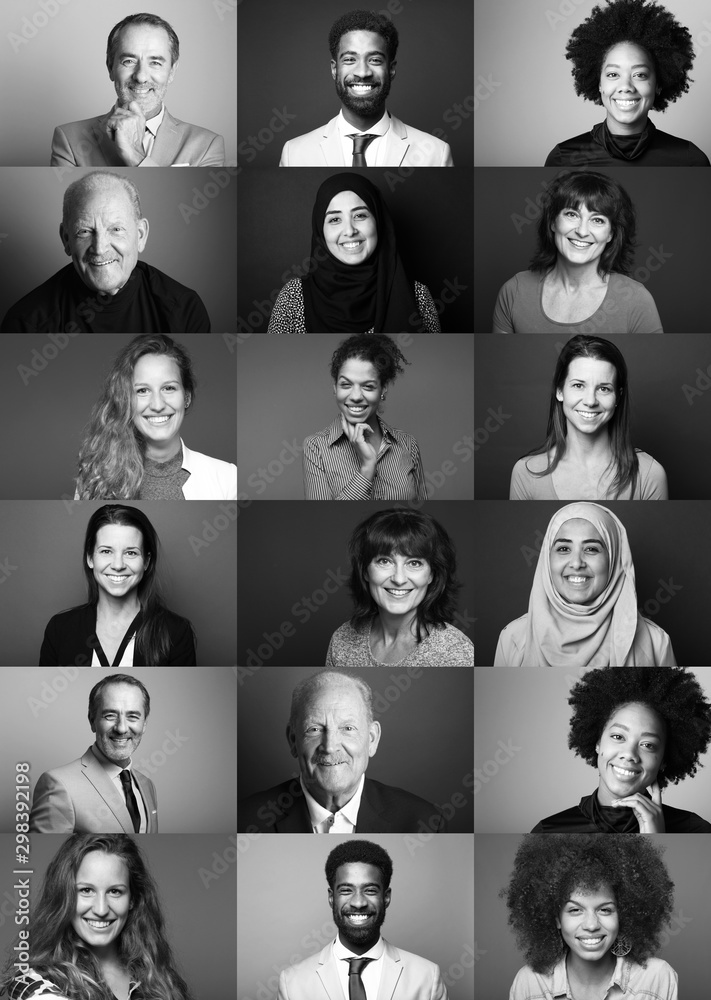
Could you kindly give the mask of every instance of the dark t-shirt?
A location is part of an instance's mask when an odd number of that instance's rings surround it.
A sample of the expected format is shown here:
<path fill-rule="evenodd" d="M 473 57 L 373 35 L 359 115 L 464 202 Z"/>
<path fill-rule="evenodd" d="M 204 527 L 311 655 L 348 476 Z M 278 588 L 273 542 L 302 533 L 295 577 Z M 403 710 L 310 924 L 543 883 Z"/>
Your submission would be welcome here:
<path fill-rule="evenodd" d="M 147 263 L 138 261 L 125 286 L 113 296 L 102 299 L 98 293 L 86 286 L 72 264 L 67 265 L 12 306 L 3 320 L 1 332 L 108 333 L 112 332 L 141 333 L 210 332 L 210 321 L 204 305 L 198 294 Z"/>
<path fill-rule="evenodd" d="M 612 136 L 605 122 L 597 124 L 593 129 L 558 144 L 547 157 L 545 166 L 591 167 L 608 166 L 710 166 L 709 158 L 693 143 L 658 130 L 651 122 L 647 121 L 645 129 L 636 137 L 637 141 L 628 141 L 624 136 Z"/>
<path fill-rule="evenodd" d="M 591 795 L 582 798 L 579 805 L 545 818 L 533 828 L 532 833 L 612 833 L 639 832 L 639 825 L 633 810 L 627 807 L 606 807 L 599 804 L 596 791 Z M 666 833 L 711 833 L 711 824 L 692 812 L 662 804 Z"/>

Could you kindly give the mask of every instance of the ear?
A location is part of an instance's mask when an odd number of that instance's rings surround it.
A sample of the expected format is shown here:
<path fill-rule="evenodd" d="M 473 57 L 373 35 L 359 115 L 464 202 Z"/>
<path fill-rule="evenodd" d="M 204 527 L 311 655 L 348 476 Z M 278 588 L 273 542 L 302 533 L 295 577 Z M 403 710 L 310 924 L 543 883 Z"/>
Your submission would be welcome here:
<path fill-rule="evenodd" d="M 394 79 L 396 72 L 397 62 L 395 59 L 389 66 L 389 74 L 390 80 Z"/>
<path fill-rule="evenodd" d="M 168 78 L 167 83 L 168 84 L 172 83 L 174 77 L 179 64 L 179 60 L 172 65 L 170 73 Z"/>
<path fill-rule="evenodd" d="M 369 727 L 369 744 L 368 751 L 369 757 L 373 757 L 377 750 L 381 735 L 381 727 L 379 722 L 373 721 Z"/>
<path fill-rule="evenodd" d="M 144 218 L 137 221 L 138 238 L 138 252 L 141 253 L 145 249 L 149 231 L 149 224 L 147 219 Z"/>
<path fill-rule="evenodd" d="M 391 899 L 391 889 L 389 886 L 384 893 L 384 901 L 386 909 L 390 905 Z"/>
<path fill-rule="evenodd" d="M 595 748 L 597 754 L 599 755 L 600 751 L 600 746 L 599 741 Z"/>
<path fill-rule="evenodd" d="M 558 930 L 561 930 L 561 923 L 558 917 L 556 917 L 556 926 Z"/>
<path fill-rule="evenodd" d="M 297 758 L 298 755 L 296 745 L 296 735 L 289 723 L 286 728 L 286 736 L 290 751 L 292 757 Z"/>
<path fill-rule="evenodd" d="M 69 244 L 69 236 L 63 224 L 64 223 L 60 223 L 59 230 L 60 238 L 61 238 L 65 254 L 71 257 L 71 250 Z"/>
<path fill-rule="evenodd" d="M 191 404 L 192 400 L 190 393 L 186 393 L 185 404 L 185 409 L 188 409 Z"/>
<path fill-rule="evenodd" d="M 89 555 L 87 553 L 86 559 L 88 567 L 93 570 L 94 566 L 93 558 Z"/>
<path fill-rule="evenodd" d="M 336 60 L 332 59 L 330 62 L 332 79 L 335 81 L 337 72 L 337 65 Z"/>
<path fill-rule="evenodd" d="M 561 390 L 557 388 L 556 393 L 556 398 L 558 402 L 563 402 L 563 394 Z"/>

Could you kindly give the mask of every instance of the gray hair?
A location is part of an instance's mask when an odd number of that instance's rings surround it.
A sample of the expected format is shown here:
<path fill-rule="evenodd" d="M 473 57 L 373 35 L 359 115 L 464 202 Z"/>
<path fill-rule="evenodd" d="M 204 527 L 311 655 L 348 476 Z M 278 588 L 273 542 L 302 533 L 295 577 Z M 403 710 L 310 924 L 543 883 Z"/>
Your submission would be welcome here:
<path fill-rule="evenodd" d="M 358 675 L 343 671 L 323 670 L 300 681 L 294 689 L 292 696 L 289 726 L 293 729 L 303 709 L 304 705 L 312 695 L 319 691 L 335 679 L 344 678 L 356 686 L 363 700 L 369 724 L 373 722 L 373 694 L 369 685 Z"/>
<path fill-rule="evenodd" d="M 179 38 L 170 24 L 159 16 L 148 13 L 139 13 L 130 15 L 113 27 L 108 37 L 106 58 L 107 68 L 111 71 L 117 52 L 122 28 L 132 25 L 145 25 L 163 28 L 168 35 L 171 53 L 171 62 L 173 66 L 179 60 Z"/>
<path fill-rule="evenodd" d="M 135 184 L 127 177 L 121 174 L 106 170 L 96 170 L 71 183 L 64 192 L 62 222 L 66 229 L 70 218 L 76 206 L 88 192 L 108 183 L 109 180 L 119 183 L 124 189 L 130 199 L 136 221 L 142 218 L 142 212 L 139 193 Z"/>

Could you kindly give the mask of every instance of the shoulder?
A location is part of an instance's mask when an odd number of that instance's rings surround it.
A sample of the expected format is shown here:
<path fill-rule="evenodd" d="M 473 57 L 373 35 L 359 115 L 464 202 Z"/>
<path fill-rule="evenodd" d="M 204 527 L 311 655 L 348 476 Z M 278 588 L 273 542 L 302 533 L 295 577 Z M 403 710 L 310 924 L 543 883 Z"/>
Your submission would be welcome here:
<path fill-rule="evenodd" d="M 629 974 L 628 987 L 638 989 L 656 989 L 663 988 L 678 982 L 678 976 L 674 969 L 665 960 L 655 957 L 647 959 L 646 965 L 642 966 L 635 962 L 628 962 Z"/>
<path fill-rule="evenodd" d="M 164 120 L 167 123 L 182 130 L 190 133 L 192 138 L 200 138 L 209 144 L 217 140 L 223 139 L 221 135 L 201 126 L 183 121 L 171 114 L 166 110 Z"/>
<path fill-rule="evenodd" d="M 448 661 L 440 665 L 473 665 L 474 647 L 472 642 L 463 632 L 447 622 L 443 628 L 433 628 L 426 641 L 428 645 L 428 657 L 435 653 Z M 452 663 L 456 659 L 459 663 Z"/>
<path fill-rule="evenodd" d="M 623 274 L 613 272 L 610 276 L 610 295 L 616 298 L 626 300 L 632 305 L 650 305 L 656 309 L 653 297 L 646 287 L 640 282 Z"/>
<path fill-rule="evenodd" d="M 85 604 L 59 613 L 53 616 L 50 620 L 47 627 L 59 631 L 69 631 L 86 626 L 92 627 L 95 623 L 95 609 L 93 605 Z"/>
<path fill-rule="evenodd" d="M 165 298 L 183 302 L 186 299 L 199 299 L 198 293 L 174 279 L 154 266 L 139 260 L 136 266 L 144 283 L 153 293 Z"/>
<path fill-rule="evenodd" d="M 670 638 L 666 631 L 653 621 L 638 613 L 637 628 L 635 634 L 633 651 L 636 657 L 634 665 L 641 666 L 670 666 L 675 664 Z"/>
<path fill-rule="evenodd" d="M 406 810 L 413 815 L 415 822 L 417 817 L 426 815 L 431 818 L 434 810 L 439 815 L 437 807 L 423 798 L 400 787 L 388 785 L 370 778 L 366 774 L 364 788 L 364 794 L 371 804 L 386 804 L 390 806 L 396 805 L 399 810 Z"/>
<path fill-rule="evenodd" d="M 356 647 L 362 646 L 366 638 L 366 630 L 361 626 L 356 628 L 349 620 L 338 627 L 333 634 L 332 640 L 341 644 Z"/>
<path fill-rule="evenodd" d="M 184 462 L 190 472 L 194 469 L 197 471 L 210 471 L 219 474 L 227 475 L 232 473 L 237 467 L 233 464 L 189 449 L 183 443 L 183 450 Z"/>
<path fill-rule="evenodd" d="M 532 474 L 545 472 L 548 465 L 548 457 L 546 452 L 522 457 L 515 464 L 512 471 L 512 475 L 519 477 L 528 481 L 530 485 L 535 486 L 539 481 L 533 478 Z"/>
<path fill-rule="evenodd" d="M 500 294 L 507 294 L 515 296 L 521 294 L 530 294 L 537 290 L 541 280 L 541 275 L 528 269 L 523 271 L 518 272 L 506 281 L 501 287 Z"/>
<path fill-rule="evenodd" d="M 293 301 L 303 301 L 302 278 L 295 277 L 286 282 L 280 291 L 278 298 Z"/>
<path fill-rule="evenodd" d="M 320 992 L 323 988 L 320 978 L 316 978 L 318 968 L 322 966 L 332 958 L 331 945 L 329 944 L 321 951 L 283 969 L 280 974 L 280 982 L 292 986 L 298 985 L 303 986 L 308 985 L 309 978 L 314 977 L 315 981 L 314 987 Z"/>
<path fill-rule="evenodd" d="M 59 302 L 70 286 L 70 279 L 74 270 L 71 264 L 60 269 L 43 282 L 28 292 L 12 305 L 3 321 L 3 332 L 13 332 L 13 325 L 21 324 L 24 332 L 44 331 L 46 322 L 59 308 Z"/>
<path fill-rule="evenodd" d="M 637 631 L 641 632 L 645 631 L 650 635 L 655 646 L 669 641 L 668 633 L 655 622 L 638 613 L 638 620 Z"/>
<path fill-rule="evenodd" d="M 446 154 L 449 148 L 448 143 L 441 139 L 431 134 L 405 123 L 390 112 L 391 127 L 397 134 L 407 138 L 410 143 L 423 147 L 427 152 L 442 155 Z"/>
<path fill-rule="evenodd" d="M 649 492 L 651 487 L 657 486 L 666 482 L 666 474 L 662 465 L 650 455 L 643 451 L 637 451 L 637 457 L 639 465 L 639 472 L 643 488 L 643 499 Z"/>
<path fill-rule="evenodd" d="M 652 144 L 655 148 L 662 149 L 678 158 L 678 165 L 699 166 L 709 166 L 709 159 L 703 151 L 691 141 L 674 136 L 655 128 Z"/>
<path fill-rule="evenodd" d="M 284 796 L 294 799 L 302 797 L 303 793 L 300 784 L 299 778 L 295 777 L 287 780 L 275 786 L 255 792 L 251 795 L 239 800 L 240 820 L 240 827 L 243 828 L 246 824 L 246 820 L 249 815 L 255 814 L 258 809 L 269 803 L 280 803 L 282 810 L 286 808 Z"/>
<path fill-rule="evenodd" d="M 525 633 L 527 624 L 528 614 L 524 614 L 519 618 L 508 623 L 500 633 L 501 638 L 507 638 L 509 642 L 514 642 L 518 639 L 523 637 Z"/>
<path fill-rule="evenodd" d="M 192 631 L 191 623 L 188 619 L 177 614 L 169 609 L 165 608 L 163 612 L 164 621 L 171 635 L 176 636 Z"/>
<path fill-rule="evenodd" d="M 33 969 L 29 969 L 26 973 L 14 979 L 8 988 L 8 994 L 9 1000 L 40 1000 L 45 997 L 49 997 L 59 1000 L 66 997 L 60 989 Z"/>
<path fill-rule="evenodd" d="M 435 963 L 415 953 L 410 952 L 393 945 L 383 938 L 386 951 L 389 957 L 393 960 L 402 964 L 404 969 L 413 968 L 417 968 L 419 974 L 427 975 L 433 978 L 439 977 L 440 971 L 439 966 Z"/>
<path fill-rule="evenodd" d="M 664 816 L 666 833 L 711 833 L 711 824 L 696 813 L 676 808 L 663 803 L 662 807 Z"/>
<path fill-rule="evenodd" d="M 303 147 L 309 147 L 320 142 L 332 129 L 336 127 L 337 115 L 325 124 L 310 131 L 294 137 L 288 140 L 284 145 L 292 151 L 298 151 Z"/>
<path fill-rule="evenodd" d="M 418 281 L 414 281 L 414 290 L 415 298 L 418 310 L 423 321 L 423 333 L 441 333 L 441 329 L 437 307 L 429 289 L 426 285 Z"/>
<path fill-rule="evenodd" d="M 530 967 L 526 966 L 518 970 L 512 984 L 509 996 L 511 1000 L 543 1000 L 546 994 L 541 991 L 545 990 L 549 992 L 552 985 L 552 977 L 534 972 Z"/>
<path fill-rule="evenodd" d="M 109 113 L 85 119 L 69 122 L 56 126 L 56 129 L 61 131 L 69 138 L 80 137 L 86 139 L 87 135 L 107 117 Z"/>

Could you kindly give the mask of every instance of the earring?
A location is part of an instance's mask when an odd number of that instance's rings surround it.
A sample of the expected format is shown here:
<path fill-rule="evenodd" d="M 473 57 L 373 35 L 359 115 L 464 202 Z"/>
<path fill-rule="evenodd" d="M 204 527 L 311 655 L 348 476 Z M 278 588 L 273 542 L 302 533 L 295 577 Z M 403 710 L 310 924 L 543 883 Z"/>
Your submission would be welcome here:
<path fill-rule="evenodd" d="M 380 399 L 382 401 L 384 401 L 386 397 L 386 394 L 381 394 Z"/>
<path fill-rule="evenodd" d="M 611 949 L 611 953 L 617 957 L 625 957 L 631 950 L 632 946 L 629 940 L 626 936 L 622 935 L 617 938 L 615 943 Z"/>

